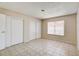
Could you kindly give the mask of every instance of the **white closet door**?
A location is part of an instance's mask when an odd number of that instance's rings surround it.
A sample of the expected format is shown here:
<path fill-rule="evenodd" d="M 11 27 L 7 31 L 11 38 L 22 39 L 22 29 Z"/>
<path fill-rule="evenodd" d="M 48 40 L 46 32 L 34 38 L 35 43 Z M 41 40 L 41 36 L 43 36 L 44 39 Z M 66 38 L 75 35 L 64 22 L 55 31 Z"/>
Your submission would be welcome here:
<path fill-rule="evenodd" d="M 5 20 L 6 16 L 2 14 L 0 14 L 0 50 L 5 48 L 5 33 L 6 35 L 5 30 Z"/>
<path fill-rule="evenodd" d="M 16 44 L 24 42 L 23 41 L 23 21 L 20 17 L 14 16 L 16 17 L 12 17 L 12 45 Z"/>
<path fill-rule="evenodd" d="M 35 20 L 30 20 L 30 26 L 29 31 L 30 29 L 29 33 L 30 31 L 30 40 L 35 39 Z"/>
<path fill-rule="evenodd" d="M 41 38 L 41 22 L 42 21 L 38 20 L 36 22 L 36 38 Z"/>
<path fill-rule="evenodd" d="M 11 38 L 12 34 L 11 36 L 12 33 L 11 32 L 12 28 L 11 30 L 12 25 L 11 27 L 11 20 L 12 22 L 11 16 L 7 16 L 6 19 L 6 35 L 7 33 L 6 38 L 6 47 L 12 46 L 11 45 L 11 40 L 12 40 Z"/>

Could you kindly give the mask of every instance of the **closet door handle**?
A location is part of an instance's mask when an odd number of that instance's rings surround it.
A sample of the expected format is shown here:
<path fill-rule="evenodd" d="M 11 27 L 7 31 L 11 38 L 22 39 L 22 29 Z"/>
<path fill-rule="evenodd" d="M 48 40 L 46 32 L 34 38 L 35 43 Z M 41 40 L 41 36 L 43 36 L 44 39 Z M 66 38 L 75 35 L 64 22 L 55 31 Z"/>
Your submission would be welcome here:
<path fill-rule="evenodd" d="M 0 32 L 3 33 L 5 33 L 5 31 Z"/>

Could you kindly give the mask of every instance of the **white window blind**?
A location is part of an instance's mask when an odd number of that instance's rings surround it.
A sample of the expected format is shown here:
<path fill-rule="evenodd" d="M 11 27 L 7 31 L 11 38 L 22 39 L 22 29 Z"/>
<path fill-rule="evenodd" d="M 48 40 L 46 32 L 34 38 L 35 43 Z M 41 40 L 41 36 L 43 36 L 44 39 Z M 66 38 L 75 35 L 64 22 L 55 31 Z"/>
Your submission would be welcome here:
<path fill-rule="evenodd" d="M 64 35 L 64 20 L 59 21 L 49 22 L 48 23 L 48 34 L 60 35 Z"/>

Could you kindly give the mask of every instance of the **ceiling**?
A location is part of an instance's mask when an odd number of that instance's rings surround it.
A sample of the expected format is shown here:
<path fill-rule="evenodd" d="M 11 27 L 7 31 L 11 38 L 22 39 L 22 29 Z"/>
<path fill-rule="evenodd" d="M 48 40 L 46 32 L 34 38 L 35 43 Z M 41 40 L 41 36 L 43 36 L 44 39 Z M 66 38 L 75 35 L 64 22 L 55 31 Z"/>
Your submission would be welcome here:
<path fill-rule="evenodd" d="M 23 13 L 23 14 L 31 16 L 42 19 L 47 18 L 60 16 L 69 14 L 76 13 L 79 6 L 79 3 L 77 2 L 0 2 L 0 7 L 4 8 L 18 12 Z M 41 11 L 41 10 L 45 10 L 46 11 Z"/>

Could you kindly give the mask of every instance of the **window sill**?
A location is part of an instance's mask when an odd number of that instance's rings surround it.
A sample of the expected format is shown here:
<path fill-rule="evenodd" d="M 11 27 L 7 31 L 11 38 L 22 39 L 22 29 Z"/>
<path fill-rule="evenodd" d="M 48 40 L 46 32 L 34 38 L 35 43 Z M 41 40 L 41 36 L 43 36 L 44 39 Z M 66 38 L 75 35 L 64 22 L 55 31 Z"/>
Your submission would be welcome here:
<path fill-rule="evenodd" d="M 47 35 L 58 36 L 62 36 L 63 37 L 65 35 L 59 35 L 53 34 L 49 34 Z"/>

